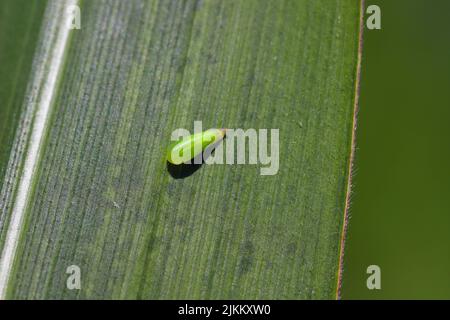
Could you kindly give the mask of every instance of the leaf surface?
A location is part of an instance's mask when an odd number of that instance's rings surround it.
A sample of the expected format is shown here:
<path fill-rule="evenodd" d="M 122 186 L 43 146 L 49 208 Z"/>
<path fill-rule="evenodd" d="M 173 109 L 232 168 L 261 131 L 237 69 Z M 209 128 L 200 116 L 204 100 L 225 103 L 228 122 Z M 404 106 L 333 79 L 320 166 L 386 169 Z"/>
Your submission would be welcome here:
<path fill-rule="evenodd" d="M 27 199 L 14 261 L 8 278 L 7 297 L 18 298 L 268 299 L 289 299 L 336 298 L 341 241 L 346 204 L 353 132 L 360 29 L 360 1 L 301 0 L 295 1 L 238 0 L 134 1 L 81 1 L 81 30 L 71 30 L 55 87 L 51 107 Z M 203 165 L 186 177 L 173 176 L 167 166 L 166 151 L 173 129 L 184 128 L 192 131 L 195 120 L 203 121 L 203 128 L 279 129 L 279 169 L 276 175 L 261 176 L 262 165 Z M 68 290 L 66 269 L 73 264 L 81 269 L 81 290 Z M 54 30 L 44 26 L 54 19 L 47 8 L 41 37 L 48 38 Z"/>

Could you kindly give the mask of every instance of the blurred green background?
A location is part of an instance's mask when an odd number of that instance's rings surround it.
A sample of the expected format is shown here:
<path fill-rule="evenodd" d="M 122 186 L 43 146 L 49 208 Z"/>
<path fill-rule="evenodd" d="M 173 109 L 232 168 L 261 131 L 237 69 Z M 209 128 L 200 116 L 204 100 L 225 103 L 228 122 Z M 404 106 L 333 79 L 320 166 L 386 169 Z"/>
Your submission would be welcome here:
<path fill-rule="evenodd" d="M 366 1 L 366 6 L 376 4 L 380 6 L 382 15 L 382 30 L 365 30 L 360 109 L 358 124 L 356 161 L 350 223 L 344 264 L 343 299 L 420 299 L 450 299 L 450 0 L 386 0 L 382 1 Z M 368 290 L 366 286 L 366 269 L 371 263 L 381 267 L 381 290 Z"/>

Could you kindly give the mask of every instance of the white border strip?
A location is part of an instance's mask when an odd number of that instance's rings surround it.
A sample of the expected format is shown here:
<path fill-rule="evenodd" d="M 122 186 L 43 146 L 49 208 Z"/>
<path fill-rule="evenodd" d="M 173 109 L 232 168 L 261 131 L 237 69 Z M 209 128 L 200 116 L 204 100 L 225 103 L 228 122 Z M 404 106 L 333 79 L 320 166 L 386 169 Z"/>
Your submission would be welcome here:
<path fill-rule="evenodd" d="M 2 254 L 0 260 L 0 299 L 5 299 L 9 279 L 24 219 L 27 204 L 27 200 L 31 191 L 32 183 L 36 166 L 39 159 L 40 148 L 44 137 L 46 125 L 51 109 L 51 103 L 57 88 L 57 80 L 61 70 L 65 51 L 67 46 L 70 30 L 66 23 L 65 18 L 66 12 L 62 12 L 61 26 L 59 26 L 58 35 L 51 55 L 48 61 L 44 61 L 48 66 L 48 71 L 41 94 L 36 106 L 36 111 L 33 125 L 23 170 L 6 236 Z M 70 0 L 65 3 L 64 10 L 68 6 L 77 4 L 77 0 Z"/>

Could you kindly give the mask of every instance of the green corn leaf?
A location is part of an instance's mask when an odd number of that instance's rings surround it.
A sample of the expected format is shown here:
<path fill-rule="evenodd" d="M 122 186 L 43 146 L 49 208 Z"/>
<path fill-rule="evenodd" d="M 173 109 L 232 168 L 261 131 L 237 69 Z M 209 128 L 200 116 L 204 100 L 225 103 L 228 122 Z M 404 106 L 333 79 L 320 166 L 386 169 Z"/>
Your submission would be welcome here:
<path fill-rule="evenodd" d="M 0 264 L 0 294 L 5 298 L 44 299 L 48 298 L 231 299 L 335 299 L 338 291 L 353 140 L 361 30 L 361 2 L 353 0 L 197 0 L 63 1 L 59 0 L 33 1 L 34 10 L 25 1 L 5 0 L 0 3 L 0 17 L 7 10 L 27 7 L 28 30 L 17 30 L 17 38 L 0 28 L 0 61 L 12 64 L 0 74 L 1 97 L 13 102 L 1 105 L 1 143 Z M 183 177 L 171 175 L 166 159 L 171 133 L 180 127 L 192 131 L 196 120 L 202 121 L 204 128 L 279 129 L 279 169 L 275 175 L 260 175 L 263 164 L 203 165 Z M 68 4 L 80 7 L 80 29 L 68 29 L 65 20 Z M 71 290 L 68 286 L 71 266 L 80 267 L 81 289 Z M 17 55 L 4 56 L 12 39 Z M 10 27 L 22 18 L 16 13 L 16 22 L 1 19 L 0 24 Z M 18 40 L 27 33 L 30 40 L 22 43 Z"/>

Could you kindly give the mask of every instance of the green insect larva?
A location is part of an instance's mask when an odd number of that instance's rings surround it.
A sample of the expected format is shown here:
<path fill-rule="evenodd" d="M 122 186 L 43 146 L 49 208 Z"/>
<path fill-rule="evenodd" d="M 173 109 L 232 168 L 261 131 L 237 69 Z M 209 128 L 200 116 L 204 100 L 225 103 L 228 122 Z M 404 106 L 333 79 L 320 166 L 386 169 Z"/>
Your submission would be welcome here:
<path fill-rule="evenodd" d="M 226 133 L 226 129 L 210 129 L 203 132 L 197 133 L 184 138 L 180 141 L 175 142 L 169 146 L 167 154 L 167 161 L 172 164 L 177 165 L 189 162 L 192 159 L 196 157 L 201 153 L 209 146 L 218 142 L 224 138 Z"/>

